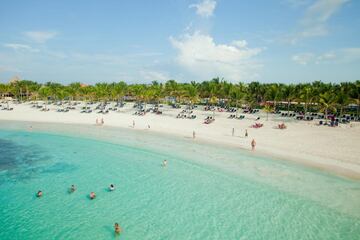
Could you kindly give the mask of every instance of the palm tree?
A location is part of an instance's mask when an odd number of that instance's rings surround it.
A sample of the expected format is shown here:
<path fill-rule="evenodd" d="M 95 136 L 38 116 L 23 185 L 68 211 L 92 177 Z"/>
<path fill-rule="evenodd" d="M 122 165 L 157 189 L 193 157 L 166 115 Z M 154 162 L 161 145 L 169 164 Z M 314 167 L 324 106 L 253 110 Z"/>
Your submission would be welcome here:
<path fill-rule="evenodd" d="M 107 83 L 96 83 L 95 86 L 95 90 L 94 88 L 96 98 L 99 100 L 105 101 L 109 99 L 110 93 L 109 91 L 109 87 Z"/>
<path fill-rule="evenodd" d="M 340 109 L 340 116 L 344 115 L 343 114 L 343 110 L 345 106 L 346 107 L 350 102 L 350 98 L 348 94 L 343 91 L 340 91 L 337 95 L 336 99 L 336 103 L 339 105 Z"/>
<path fill-rule="evenodd" d="M 122 98 L 125 96 L 127 88 L 127 84 L 125 82 L 121 81 L 122 82 L 119 82 L 114 86 L 117 99 L 119 102 L 121 98 L 121 100 L 122 102 Z"/>
<path fill-rule="evenodd" d="M 287 103 L 287 114 L 289 115 L 290 110 L 290 106 L 291 102 L 295 99 L 295 86 L 292 84 L 285 86 L 283 90 L 283 98 Z"/>
<path fill-rule="evenodd" d="M 323 111 L 325 116 L 324 115 L 326 123 L 327 122 L 328 114 L 329 111 L 336 111 L 336 95 L 330 92 L 326 92 L 322 94 L 320 94 L 320 101 L 319 101 L 321 105 L 321 111 Z"/>
<path fill-rule="evenodd" d="M 51 89 L 47 86 L 42 86 L 39 90 L 39 94 L 42 100 L 44 100 L 45 106 L 45 110 L 47 107 L 47 102 L 49 98 L 51 95 Z"/>
<path fill-rule="evenodd" d="M 269 100 L 273 102 L 274 109 L 275 111 L 277 106 L 277 102 L 281 97 L 281 88 L 279 84 L 271 84 L 266 88 L 265 99 Z"/>
<path fill-rule="evenodd" d="M 304 100 L 304 115 L 306 115 L 308 111 L 308 106 L 311 105 L 312 102 L 315 96 L 315 90 L 311 85 L 307 84 L 300 90 L 300 98 L 303 102 Z"/>
<path fill-rule="evenodd" d="M 78 100 L 81 93 L 80 88 L 81 90 L 81 84 L 78 82 L 74 82 L 76 83 L 71 83 L 69 86 L 68 84 L 67 91 L 70 95 L 73 101 L 74 100 Z"/>
<path fill-rule="evenodd" d="M 360 106 L 360 80 L 357 80 L 356 82 L 352 84 L 351 89 L 349 92 L 350 98 L 351 96 L 352 102 L 354 102 L 357 106 L 357 117 L 359 120 Z"/>
<path fill-rule="evenodd" d="M 272 112 L 273 111 L 273 107 L 269 104 L 266 104 L 264 108 L 264 109 L 266 113 L 266 121 L 268 121 L 268 114 Z"/>
<path fill-rule="evenodd" d="M 7 94 L 8 85 L 0 83 L 0 100 L 5 94 L 6 92 Z"/>

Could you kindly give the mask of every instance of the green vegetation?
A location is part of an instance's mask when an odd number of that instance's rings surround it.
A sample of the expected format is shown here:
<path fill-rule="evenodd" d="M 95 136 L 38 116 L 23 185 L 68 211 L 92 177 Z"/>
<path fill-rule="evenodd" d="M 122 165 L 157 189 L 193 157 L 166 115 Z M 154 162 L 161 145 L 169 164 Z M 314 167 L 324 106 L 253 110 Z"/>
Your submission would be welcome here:
<path fill-rule="evenodd" d="M 353 82 L 345 82 L 337 84 L 325 83 L 318 81 L 311 83 L 288 84 L 266 83 L 252 82 L 248 84 L 240 83 L 233 84 L 218 78 L 215 78 L 209 81 L 184 83 L 179 83 L 174 80 L 170 80 L 165 83 L 161 83 L 154 81 L 150 84 L 126 84 L 125 82 L 111 83 L 98 83 L 94 85 L 85 85 L 78 83 L 73 83 L 66 85 L 50 82 L 42 84 L 26 80 L 17 81 L 7 84 L 0 84 L 0 96 L 12 96 L 20 100 L 63 100 L 106 101 L 110 100 L 115 101 L 121 101 L 125 96 L 136 101 L 147 103 L 152 102 L 160 102 L 165 101 L 165 97 L 170 98 L 179 103 L 193 104 L 224 105 L 236 107 L 241 106 L 245 104 L 251 108 L 260 107 L 265 107 L 267 112 L 274 111 L 279 109 L 288 111 L 293 110 L 306 112 L 313 111 L 322 111 L 326 114 L 336 112 L 342 114 L 346 111 L 349 111 L 348 104 L 355 104 L 353 109 L 359 116 L 360 106 L 360 80 Z"/>

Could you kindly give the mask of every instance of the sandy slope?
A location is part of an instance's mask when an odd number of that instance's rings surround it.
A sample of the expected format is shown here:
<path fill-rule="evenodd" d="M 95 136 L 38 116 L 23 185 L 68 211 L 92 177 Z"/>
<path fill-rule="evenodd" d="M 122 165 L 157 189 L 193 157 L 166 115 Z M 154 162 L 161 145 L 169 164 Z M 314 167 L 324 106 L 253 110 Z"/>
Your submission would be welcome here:
<path fill-rule="evenodd" d="M 185 119 L 176 119 L 175 117 L 181 110 L 164 106 L 162 116 L 149 113 L 144 116 L 133 116 L 135 111 L 129 103 L 118 112 L 111 112 L 105 115 L 95 113 L 85 114 L 76 109 L 66 113 L 56 113 L 57 106 L 50 106 L 51 112 L 41 112 L 37 109 L 32 108 L 29 103 L 17 105 L 12 104 L 13 111 L 0 111 L 0 120 L 8 120 L 86 124 L 95 124 L 96 118 L 103 118 L 106 126 L 132 128 L 133 119 L 135 123 L 135 130 L 147 129 L 150 124 L 150 131 L 172 134 L 191 139 L 193 130 L 197 133 L 195 141 L 205 141 L 247 149 L 251 150 L 250 143 L 253 138 L 257 141 L 256 154 L 272 155 L 281 159 L 294 161 L 310 166 L 319 168 L 345 176 L 360 179 L 360 123 L 349 124 L 334 128 L 316 125 L 317 121 L 309 122 L 284 119 L 277 116 L 269 115 L 269 121 L 262 113 L 255 115 L 246 114 L 246 119 L 240 120 L 227 118 L 231 113 L 215 112 L 216 121 L 209 125 L 203 124 L 203 119 L 207 116 L 213 114 L 199 109 L 193 112 L 198 115 L 195 120 Z M 262 118 L 259 122 L 264 123 L 264 127 L 257 129 L 250 128 L 258 115 Z M 277 124 L 285 120 L 288 129 L 282 130 L 276 129 Z M 249 137 L 244 137 L 245 129 L 248 129 Z M 235 128 L 235 136 L 232 136 L 232 128 Z"/>

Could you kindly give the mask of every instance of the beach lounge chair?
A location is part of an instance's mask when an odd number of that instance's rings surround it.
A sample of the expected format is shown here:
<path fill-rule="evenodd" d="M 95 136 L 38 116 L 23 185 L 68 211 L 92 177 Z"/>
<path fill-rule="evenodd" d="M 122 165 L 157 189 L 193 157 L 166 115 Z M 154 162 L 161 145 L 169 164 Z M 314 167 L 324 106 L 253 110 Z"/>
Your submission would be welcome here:
<path fill-rule="evenodd" d="M 261 123 L 256 123 L 251 126 L 253 128 L 259 128 L 263 127 L 263 124 Z"/>

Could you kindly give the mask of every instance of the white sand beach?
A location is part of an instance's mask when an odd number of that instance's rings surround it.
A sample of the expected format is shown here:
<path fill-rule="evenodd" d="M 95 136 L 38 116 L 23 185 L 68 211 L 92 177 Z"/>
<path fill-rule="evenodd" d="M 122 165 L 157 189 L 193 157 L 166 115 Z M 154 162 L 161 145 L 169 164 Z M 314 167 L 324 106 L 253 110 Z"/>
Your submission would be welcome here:
<path fill-rule="evenodd" d="M 209 125 L 203 123 L 205 117 L 213 116 L 213 112 L 205 111 L 200 105 L 193 113 L 197 115 L 197 119 L 177 119 L 176 116 L 181 110 L 164 105 L 161 109 L 163 114 L 159 115 L 152 113 L 148 113 L 144 116 L 133 115 L 135 111 L 132 103 L 128 103 L 118 111 L 106 114 L 90 113 L 80 113 L 81 105 L 77 105 L 77 109 L 66 112 L 56 112 L 57 106 L 49 105 L 50 111 L 42 113 L 39 109 L 31 108 L 31 103 L 11 104 L 14 110 L 10 111 L 0 110 L 0 120 L 78 124 L 95 125 L 97 119 L 103 118 L 105 126 L 128 128 L 138 131 L 149 131 L 174 135 L 180 137 L 186 138 L 190 141 L 201 141 L 245 149 L 251 151 L 251 142 L 254 138 L 257 144 L 254 154 L 262 154 L 286 161 L 294 161 L 301 164 L 317 168 L 346 177 L 360 179 L 360 123 L 340 124 L 339 127 L 317 126 L 318 121 L 299 121 L 270 114 L 267 121 L 265 113 L 245 114 L 245 119 L 228 119 L 229 112 L 215 112 L 215 121 Z M 251 126 L 260 115 L 259 122 L 265 125 L 258 129 L 251 128 Z M 286 124 L 287 128 L 282 130 L 275 128 L 278 124 L 283 122 Z M 245 129 L 247 129 L 249 136 L 245 138 Z M 196 134 L 196 138 L 192 139 L 193 130 Z M 232 137 L 232 131 L 233 127 L 235 131 Z M 133 120 L 136 124 L 133 129 Z"/>

